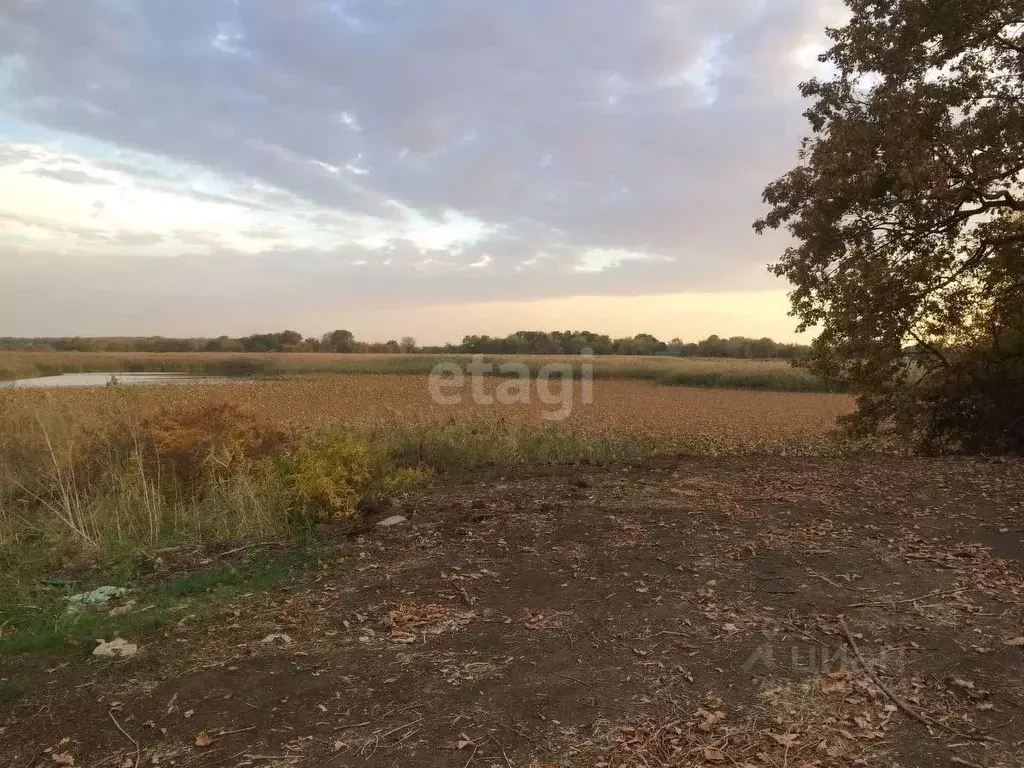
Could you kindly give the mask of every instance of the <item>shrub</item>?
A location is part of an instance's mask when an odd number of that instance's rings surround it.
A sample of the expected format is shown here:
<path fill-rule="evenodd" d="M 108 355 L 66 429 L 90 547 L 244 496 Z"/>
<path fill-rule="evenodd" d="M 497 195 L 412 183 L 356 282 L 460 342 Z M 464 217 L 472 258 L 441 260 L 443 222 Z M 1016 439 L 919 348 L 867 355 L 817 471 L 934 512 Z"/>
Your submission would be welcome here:
<path fill-rule="evenodd" d="M 333 432 L 307 436 L 283 456 L 283 464 L 285 479 L 300 520 L 304 522 L 313 523 L 339 515 L 347 516 L 353 512 L 356 504 L 369 488 L 372 476 L 371 459 L 366 447 L 356 442 L 344 432 Z"/>
<path fill-rule="evenodd" d="M 247 472 L 253 462 L 281 453 L 287 438 L 286 432 L 258 420 L 253 409 L 236 403 L 221 402 L 204 404 L 190 408 L 162 409 L 141 421 L 141 443 L 133 446 L 147 461 L 151 470 L 185 483 L 195 483 L 205 478 L 213 478 Z"/>

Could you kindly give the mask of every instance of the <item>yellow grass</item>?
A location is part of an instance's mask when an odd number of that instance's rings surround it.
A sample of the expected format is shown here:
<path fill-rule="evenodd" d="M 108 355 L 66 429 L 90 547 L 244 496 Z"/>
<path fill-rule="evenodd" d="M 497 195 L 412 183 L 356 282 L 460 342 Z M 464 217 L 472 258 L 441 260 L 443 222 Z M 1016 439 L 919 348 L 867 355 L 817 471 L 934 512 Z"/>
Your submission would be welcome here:
<path fill-rule="evenodd" d="M 773 392 L 658 386 L 649 382 L 627 379 L 599 379 L 593 382 L 593 403 L 584 404 L 578 381 L 572 390 L 571 409 L 566 419 L 553 421 L 544 418 L 563 407 L 544 405 L 539 399 L 535 381 L 529 389 L 530 404 L 474 404 L 468 379 L 459 405 L 440 405 L 432 400 L 425 377 L 369 374 L 312 375 L 194 385 L 10 390 L 0 394 L 7 414 L 63 414 L 75 421 L 99 418 L 110 411 L 127 409 L 139 414 L 156 406 L 175 407 L 190 403 L 230 400 L 247 404 L 273 422 L 304 427 L 346 426 L 364 430 L 384 429 L 385 425 L 406 428 L 496 417 L 510 425 L 537 426 L 552 424 L 559 430 L 585 435 L 629 432 L 647 438 L 667 451 L 724 452 L 772 452 L 820 448 L 835 426 L 836 418 L 853 410 L 853 399 L 842 394 Z M 484 390 L 490 397 L 503 380 L 485 379 Z M 551 392 L 558 392 L 561 385 L 551 381 Z"/>

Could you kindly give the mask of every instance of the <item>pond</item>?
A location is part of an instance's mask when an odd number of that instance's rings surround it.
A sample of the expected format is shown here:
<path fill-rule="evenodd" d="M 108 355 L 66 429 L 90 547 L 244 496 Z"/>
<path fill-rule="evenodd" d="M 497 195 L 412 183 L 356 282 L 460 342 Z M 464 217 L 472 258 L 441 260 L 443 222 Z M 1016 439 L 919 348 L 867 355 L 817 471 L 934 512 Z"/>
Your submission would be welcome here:
<path fill-rule="evenodd" d="M 187 384 L 220 382 L 227 381 L 229 377 L 167 372 L 90 372 L 86 373 L 69 373 L 51 376 L 4 381 L 0 381 L 0 388 L 46 388 L 121 385 L 166 384 Z"/>

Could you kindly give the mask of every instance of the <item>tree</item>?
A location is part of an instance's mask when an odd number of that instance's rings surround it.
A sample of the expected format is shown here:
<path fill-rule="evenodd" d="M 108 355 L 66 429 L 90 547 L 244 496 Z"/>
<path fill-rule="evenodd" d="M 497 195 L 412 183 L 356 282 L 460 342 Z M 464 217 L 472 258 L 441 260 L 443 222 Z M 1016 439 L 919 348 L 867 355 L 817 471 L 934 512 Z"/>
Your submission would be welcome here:
<path fill-rule="evenodd" d="M 335 330 L 324 335 L 322 339 L 322 344 L 325 349 L 332 352 L 340 352 L 345 353 L 354 351 L 356 347 L 354 336 L 349 330 Z"/>
<path fill-rule="evenodd" d="M 925 451 L 1018 450 L 1024 449 L 1024 290 L 1024 184 L 1024 0 L 845 0 L 852 14 L 845 27 L 827 30 L 833 46 L 819 59 L 835 68 L 832 79 L 801 84 L 802 93 L 814 101 L 806 113 L 813 134 L 803 142 L 797 166 L 763 191 L 771 211 L 754 225 L 758 231 L 785 227 L 797 240 L 770 269 L 792 282 L 791 305 L 800 330 L 820 330 L 812 346 L 811 366 L 817 373 L 852 383 L 860 395 L 860 407 L 851 424 L 855 433 L 895 432 L 912 436 Z"/>
<path fill-rule="evenodd" d="M 415 353 L 417 350 L 416 338 L 409 336 L 405 336 L 400 339 L 399 345 L 403 353 Z"/>

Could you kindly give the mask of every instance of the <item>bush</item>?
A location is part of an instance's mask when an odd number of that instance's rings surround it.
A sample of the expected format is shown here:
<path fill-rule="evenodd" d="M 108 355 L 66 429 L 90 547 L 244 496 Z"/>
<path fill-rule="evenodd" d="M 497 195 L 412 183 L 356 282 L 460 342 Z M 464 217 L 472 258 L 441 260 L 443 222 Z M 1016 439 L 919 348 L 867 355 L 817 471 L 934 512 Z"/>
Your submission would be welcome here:
<path fill-rule="evenodd" d="M 347 516 L 354 512 L 355 506 L 368 490 L 372 476 L 370 456 L 366 448 L 344 433 L 324 433 L 305 437 L 296 446 L 285 453 L 281 461 L 284 477 L 300 521 L 314 524 L 325 519 L 329 520 L 338 515 Z"/>
<path fill-rule="evenodd" d="M 201 480 L 247 472 L 254 462 L 279 454 L 287 441 L 286 433 L 259 420 L 252 409 L 235 403 L 222 402 L 205 404 L 189 409 L 163 409 L 144 419 L 141 424 L 141 440 L 136 435 L 134 450 L 140 453 L 151 471 L 178 481 L 193 484 Z"/>
<path fill-rule="evenodd" d="M 931 454 L 954 453 L 1024 454 L 1024 357 L 1020 353 L 1008 359 L 996 359 L 991 355 L 974 351 L 944 370 L 921 396 L 921 406 L 926 418 L 921 443 L 921 450 Z"/>

